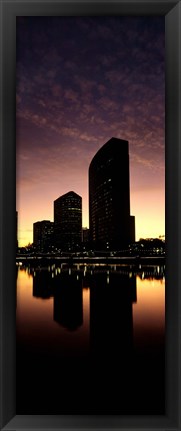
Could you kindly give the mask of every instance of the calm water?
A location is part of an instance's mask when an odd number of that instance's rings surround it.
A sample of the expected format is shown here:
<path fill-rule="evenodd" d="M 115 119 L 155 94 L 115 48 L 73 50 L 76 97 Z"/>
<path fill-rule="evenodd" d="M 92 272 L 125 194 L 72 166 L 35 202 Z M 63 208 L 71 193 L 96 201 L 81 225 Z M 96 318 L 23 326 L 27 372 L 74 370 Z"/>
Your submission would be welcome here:
<path fill-rule="evenodd" d="M 70 267 L 64 264 L 43 268 L 19 267 L 17 275 L 17 414 L 160 414 L 164 414 L 164 371 L 165 291 L 164 268 L 156 266 L 140 267 L 121 265 L 74 265 Z"/>

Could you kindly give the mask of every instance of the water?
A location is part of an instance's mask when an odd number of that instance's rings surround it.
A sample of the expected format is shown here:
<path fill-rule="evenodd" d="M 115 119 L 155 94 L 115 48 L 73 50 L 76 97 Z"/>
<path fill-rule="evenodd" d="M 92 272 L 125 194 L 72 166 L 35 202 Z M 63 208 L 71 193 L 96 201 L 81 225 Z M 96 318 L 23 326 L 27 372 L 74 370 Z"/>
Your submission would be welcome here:
<path fill-rule="evenodd" d="M 124 265 L 79 265 L 55 264 L 45 268 L 19 267 L 17 278 L 17 414 L 161 414 L 165 413 L 165 387 L 164 378 L 165 362 L 164 358 L 165 346 L 165 292 L 164 267 L 157 266 L 139 267 Z"/>

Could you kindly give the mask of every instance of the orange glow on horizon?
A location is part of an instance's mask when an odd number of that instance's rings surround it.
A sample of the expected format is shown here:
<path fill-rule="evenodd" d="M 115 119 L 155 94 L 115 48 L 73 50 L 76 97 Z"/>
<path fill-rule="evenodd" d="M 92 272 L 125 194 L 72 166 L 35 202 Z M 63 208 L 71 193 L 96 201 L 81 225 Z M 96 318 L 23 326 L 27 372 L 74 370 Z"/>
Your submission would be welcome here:
<path fill-rule="evenodd" d="M 164 195 L 163 190 L 138 191 L 134 191 L 131 196 L 131 215 L 135 215 L 136 231 L 136 242 L 141 238 L 157 238 L 161 235 L 165 235 L 165 224 L 164 201 Z M 28 245 L 28 243 L 33 243 L 33 223 L 37 221 L 46 219 L 47 220 L 53 221 L 53 198 L 51 197 L 52 191 L 47 189 L 47 193 L 50 197 L 47 203 L 48 197 L 47 197 L 45 202 L 39 202 L 39 198 L 35 196 L 29 198 L 28 205 L 23 206 L 24 196 L 20 199 L 17 200 L 18 220 L 18 235 L 19 247 Z M 87 192 L 85 189 L 82 195 L 83 203 L 83 227 L 89 227 L 88 204 Z"/>

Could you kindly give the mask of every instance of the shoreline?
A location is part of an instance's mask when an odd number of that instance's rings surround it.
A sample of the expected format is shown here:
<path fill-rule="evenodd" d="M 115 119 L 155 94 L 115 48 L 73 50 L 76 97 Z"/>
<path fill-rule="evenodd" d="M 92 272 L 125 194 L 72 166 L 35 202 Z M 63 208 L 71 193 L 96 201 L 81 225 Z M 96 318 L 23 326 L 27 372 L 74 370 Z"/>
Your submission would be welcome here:
<path fill-rule="evenodd" d="M 139 265 L 137 264 L 165 264 L 165 260 L 166 260 L 165 256 L 108 256 L 69 256 L 49 256 L 51 255 L 43 256 L 39 255 L 35 256 L 26 256 L 22 255 L 20 256 L 16 256 L 16 262 L 23 262 L 32 263 L 36 262 L 43 263 L 47 262 L 48 264 L 52 262 L 57 262 L 71 264 L 77 263 L 88 264 L 102 263 L 109 264 L 119 264 L 123 263 Z"/>

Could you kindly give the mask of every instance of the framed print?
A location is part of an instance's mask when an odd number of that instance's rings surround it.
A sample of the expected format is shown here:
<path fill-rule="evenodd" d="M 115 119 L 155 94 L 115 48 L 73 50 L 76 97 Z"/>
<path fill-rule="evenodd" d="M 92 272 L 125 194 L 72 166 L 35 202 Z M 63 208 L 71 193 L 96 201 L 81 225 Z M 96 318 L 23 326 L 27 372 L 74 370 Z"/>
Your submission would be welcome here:
<path fill-rule="evenodd" d="M 1 300 L 2 314 L 1 397 L 1 426 L 2 430 L 21 429 L 105 428 L 134 429 L 180 429 L 180 352 L 179 345 L 180 323 L 180 109 L 180 33 L 181 1 L 143 2 L 120 1 L 116 2 L 35 2 L 27 1 L 1 2 L 2 28 L 2 145 Z"/>

